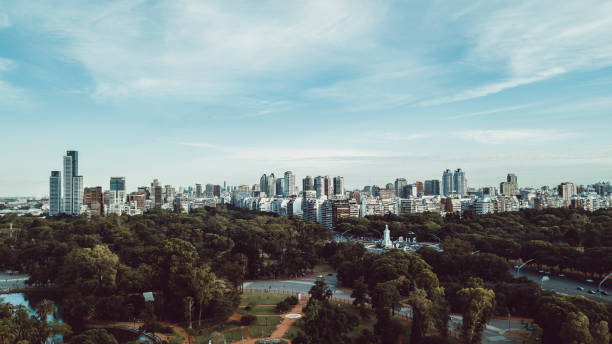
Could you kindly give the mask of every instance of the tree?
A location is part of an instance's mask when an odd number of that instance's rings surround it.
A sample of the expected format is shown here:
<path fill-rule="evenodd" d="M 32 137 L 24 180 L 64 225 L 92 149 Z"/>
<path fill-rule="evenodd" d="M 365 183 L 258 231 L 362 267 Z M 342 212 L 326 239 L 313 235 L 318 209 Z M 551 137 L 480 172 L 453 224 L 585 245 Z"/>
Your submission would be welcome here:
<path fill-rule="evenodd" d="M 351 297 L 354 298 L 353 303 L 356 306 L 361 308 L 364 307 L 368 300 L 367 299 L 367 295 L 368 289 L 363 277 L 361 277 L 356 281 L 355 281 L 352 293 L 351 292 Z"/>
<path fill-rule="evenodd" d="M 190 296 L 184 298 L 185 309 L 185 313 L 186 321 L 188 318 L 189 324 L 189 329 L 193 328 L 192 325 L 192 315 L 193 311 L 192 311 L 194 300 L 194 298 Z"/>
<path fill-rule="evenodd" d="M 102 329 L 91 329 L 93 330 L 88 330 L 72 338 L 67 344 L 118 344 L 117 340 L 110 334 L 106 330 Z"/>
<path fill-rule="evenodd" d="M 214 297 L 215 291 L 213 288 L 215 286 L 217 279 L 214 273 L 211 272 L 209 266 L 202 266 L 195 269 L 193 273 L 193 286 L 195 293 L 195 298 L 198 303 L 198 328 L 201 328 L 201 324 L 202 314 L 203 305 L 207 304 Z"/>
<path fill-rule="evenodd" d="M 450 307 L 449 303 L 444 296 L 444 290 L 441 288 L 439 288 L 438 292 L 434 294 L 433 303 L 431 310 L 432 317 L 434 326 L 438 331 L 440 335 L 444 338 L 448 337 L 448 326 L 450 319 Z"/>
<path fill-rule="evenodd" d="M 300 343 L 322 344 L 351 343 L 351 340 L 345 335 L 359 324 L 357 317 L 338 306 L 333 305 L 325 300 L 311 299 L 308 304 L 304 309 L 305 316 L 304 331 L 297 342 Z"/>
<path fill-rule="evenodd" d="M 332 297 L 333 293 L 332 291 L 326 283 L 324 278 L 318 278 L 310 289 L 309 293 L 311 297 L 311 300 L 316 300 L 326 302 Z"/>
<path fill-rule="evenodd" d="M 40 320 L 44 323 L 46 323 L 48 315 L 53 314 L 55 307 L 55 305 L 53 301 L 45 299 L 44 299 L 36 305 L 36 312 L 38 315 Z"/>
<path fill-rule="evenodd" d="M 587 316 L 580 312 L 572 312 L 567 315 L 567 319 L 561 326 L 561 330 L 560 335 L 563 344 L 588 344 L 592 343 L 592 337 L 589 330 L 589 320 Z"/>
<path fill-rule="evenodd" d="M 606 344 L 610 343 L 611 337 L 608 326 L 608 322 L 603 320 L 596 323 L 592 326 L 591 334 L 593 339 L 593 344 Z"/>
<path fill-rule="evenodd" d="M 411 343 L 419 343 L 423 340 L 431 322 L 431 314 L 433 303 L 430 299 L 427 298 L 427 294 L 424 289 L 418 288 L 411 292 L 407 302 L 412 306 L 413 317 L 412 315 L 411 340 L 410 338 Z"/>
<path fill-rule="evenodd" d="M 463 305 L 463 314 L 462 337 L 465 344 L 476 344 L 481 342 L 482 333 L 487 323 L 493 314 L 495 307 L 495 293 L 491 290 L 478 287 L 474 288 L 464 288 L 458 291 L 458 296 Z"/>

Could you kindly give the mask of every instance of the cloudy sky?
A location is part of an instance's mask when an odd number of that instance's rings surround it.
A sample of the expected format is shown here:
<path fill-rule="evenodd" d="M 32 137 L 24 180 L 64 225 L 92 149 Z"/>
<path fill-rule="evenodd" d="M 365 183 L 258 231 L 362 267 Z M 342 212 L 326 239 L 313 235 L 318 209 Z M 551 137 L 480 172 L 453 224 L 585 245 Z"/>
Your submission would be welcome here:
<path fill-rule="evenodd" d="M 497 185 L 509 171 L 517 174 L 521 185 L 553 185 L 564 180 L 586 183 L 612 179 L 612 1 L 404 1 L 392 2 L 343 0 L 303 1 L 22 1 L 0 0 L 0 195 L 46 195 L 50 170 L 59 170 L 66 149 L 78 149 L 84 184 L 108 186 L 109 176 L 126 176 L 129 190 L 157 178 L 164 184 L 185 185 L 204 183 L 254 184 L 262 173 L 294 170 L 299 179 L 306 175 L 344 175 L 347 187 L 386 183 L 403 176 L 410 181 L 439 178 L 444 168 L 464 168 L 471 186 Z"/>

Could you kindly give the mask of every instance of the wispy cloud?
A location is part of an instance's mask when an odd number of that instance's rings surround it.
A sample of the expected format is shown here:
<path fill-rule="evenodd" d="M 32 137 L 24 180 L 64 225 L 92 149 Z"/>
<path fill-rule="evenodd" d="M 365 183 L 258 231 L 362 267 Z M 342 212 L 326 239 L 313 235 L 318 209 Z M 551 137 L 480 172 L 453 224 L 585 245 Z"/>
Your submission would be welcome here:
<path fill-rule="evenodd" d="M 555 76 L 560 75 L 566 72 L 563 68 L 554 68 L 537 73 L 535 76 L 525 77 L 513 77 L 503 81 L 489 84 L 472 89 L 471 89 L 449 96 L 422 101 L 417 105 L 424 106 L 429 106 L 467 100 L 482 97 L 489 95 L 498 93 L 504 90 L 548 79 Z"/>
<path fill-rule="evenodd" d="M 538 129 L 528 129 L 524 130 L 518 129 L 514 129 L 510 130 L 472 130 L 462 131 L 456 134 L 457 137 L 462 139 L 474 141 L 485 144 L 515 144 L 534 143 L 555 140 L 560 140 L 579 136 L 579 133 L 571 132 L 562 130 L 550 129 L 536 130 Z"/>
<path fill-rule="evenodd" d="M 526 104 L 522 105 L 498 108 L 487 110 L 474 112 L 450 116 L 446 119 L 456 119 L 473 117 L 494 114 L 508 112 L 510 112 L 527 108 L 534 106 L 536 104 Z"/>

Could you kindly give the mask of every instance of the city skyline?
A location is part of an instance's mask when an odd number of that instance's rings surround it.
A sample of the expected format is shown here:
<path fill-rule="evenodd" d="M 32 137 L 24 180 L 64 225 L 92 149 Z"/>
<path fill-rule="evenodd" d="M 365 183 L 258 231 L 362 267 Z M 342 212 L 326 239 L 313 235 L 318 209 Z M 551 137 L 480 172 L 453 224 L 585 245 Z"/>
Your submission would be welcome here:
<path fill-rule="evenodd" d="M 0 5 L 0 118 L 4 139 L 12 148 L 0 150 L 0 160 L 7 168 L 0 170 L 0 196 L 41 196 L 49 193 L 49 171 L 61 169 L 59 152 L 78 149 L 83 186 L 107 186 L 109 176 L 125 176 L 129 188 L 150 183 L 154 179 L 174 185 L 216 184 L 253 185 L 261 174 L 274 172 L 277 179 L 289 169 L 300 179 L 307 175 L 344 176 L 347 190 L 374 184 L 381 186 L 403 177 L 409 181 L 439 179 L 443 170 L 463 168 L 471 186 L 497 186 L 509 172 L 518 175 L 520 185 L 556 185 L 567 180 L 582 185 L 611 179 L 612 146 L 607 132 L 612 125 L 610 87 L 612 83 L 612 53 L 606 38 L 612 34 L 611 3 L 601 1 L 574 3 L 541 2 L 485 3 L 424 3 L 310 2 L 305 4 L 262 2 L 256 5 L 190 1 L 149 3 L 138 1 L 94 4 L 76 1 L 50 5 L 19 2 Z"/>

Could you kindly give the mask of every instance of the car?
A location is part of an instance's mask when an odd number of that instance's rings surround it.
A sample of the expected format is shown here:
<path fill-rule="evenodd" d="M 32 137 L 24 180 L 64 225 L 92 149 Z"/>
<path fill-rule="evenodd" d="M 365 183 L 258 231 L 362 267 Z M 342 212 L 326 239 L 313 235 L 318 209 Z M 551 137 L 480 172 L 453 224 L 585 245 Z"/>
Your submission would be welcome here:
<path fill-rule="evenodd" d="M 333 273 L 328 273 L 327 276 L 333 276 Z"/>
<path fill-rule="evenodd" d="M 561 273 L 561 274 L 558 275 L 558 277 L 565 277 L 565 275 Z"/>
<path fill-rule="evenodd" d="M 607 296 L 609 296 L 609 293 L 603 290 L 598 291 L 600 292 L 600 294 Z"/>
<path fill-rule="evenodd" d="M 578 286 L 576 289 L 580 291 L 584 291 L 586 289 L 582 288 L 584 287 Z"/>
<path fill-rule="evenodd" d="M 595 282 L 591 279 L 586 279 L 585 281 L 588 283 L 593 283 Z"/>
<path fill-rule="evenodd" d="M 597 292 L 593 290 L 588 290 L 588 293 L 591 294 L 597 294 Z"/>

